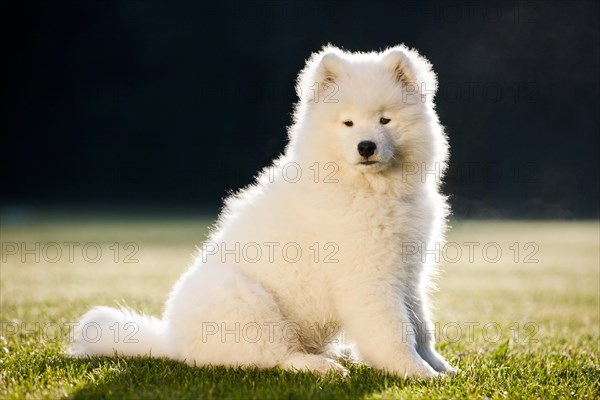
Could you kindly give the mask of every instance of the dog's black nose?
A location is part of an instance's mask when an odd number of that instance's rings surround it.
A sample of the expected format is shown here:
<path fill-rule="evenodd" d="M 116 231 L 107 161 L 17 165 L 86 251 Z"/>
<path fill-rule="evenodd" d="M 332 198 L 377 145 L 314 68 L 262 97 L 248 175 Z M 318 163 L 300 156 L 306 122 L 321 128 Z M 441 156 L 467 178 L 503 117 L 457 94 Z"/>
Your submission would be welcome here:
<path fill-rule="evenodd" d="M 372 155 L 373 155 L 377 147 L 375 142 L 370 141 L 361 141 L 358 145 L 358 153 L 362 156 L 366 158 L 367 158 Z"/>

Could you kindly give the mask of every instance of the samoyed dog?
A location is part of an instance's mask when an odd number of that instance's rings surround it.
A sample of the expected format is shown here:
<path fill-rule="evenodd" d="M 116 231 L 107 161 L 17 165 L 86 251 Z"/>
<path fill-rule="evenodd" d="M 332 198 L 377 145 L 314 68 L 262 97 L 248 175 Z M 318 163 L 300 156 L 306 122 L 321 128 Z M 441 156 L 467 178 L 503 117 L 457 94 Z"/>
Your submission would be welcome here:
<path fill-rule="evenodd" d="M 161 320 L 129 310 L 104 307 L 93 308 L 80 319 L 71 350 L 75 355 L 145 355 L 173 358 L 194 366 L 219 365 L 346 373 L 339 361 L 350 358 L 402 376 L 432 377 L 455 371 L 434 348 L 434 329 L 431 321 L 428 292 L 436 258 L 430 254 L 443 240 L 448 207 L 439 187 L 448 154 L 447 139 L 435 111 L 433 99 L 437 82 L 429 62 L 415 50 L 400 45 L 381 52 L 350 53 L 329 45 L 312 55 L 297 78 L 298 99 L 285 153 L 259 174 L 255 182 L 227 199 L 217 223 L 189 269 L 173 287 Z"/>

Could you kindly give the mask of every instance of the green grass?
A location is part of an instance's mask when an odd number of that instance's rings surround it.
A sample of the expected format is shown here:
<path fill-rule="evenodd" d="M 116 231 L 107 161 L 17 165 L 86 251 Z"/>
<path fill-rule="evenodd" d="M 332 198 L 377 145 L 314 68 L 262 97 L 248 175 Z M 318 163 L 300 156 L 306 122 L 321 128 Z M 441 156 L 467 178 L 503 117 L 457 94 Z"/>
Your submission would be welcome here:
<path fill-rule="evenodd" d="M 108 358 L 72 359 L 62 353 L 67 347 L 68 324 L 92 305 L 123 303 L 158 315 L 173 283 L 190 262 L 195 247 L 204 238 L 209 220 L 81 220 L 68 222 L 46 219 L 20 225 L 6 224 L 0 228 L 3 247 L 0 281 L 1 320 L 0 367 L 0 398 L 186 398 L 375 398 L 598 398 L 600 389 L 599 312 L 599 222 L 502 222 L 496 221 L 454 222 L 448 240 L 458 244 L 464 253 L 457 262 L 450 262 L 455 256 L 450 247 L 438 282 L 439 292 L 434 294 L 441 352 L 462 370 L 458 375 L 430 381 L 399 379 L 364 366 L 350 366 L 350 376 L 346 378 L 331 376 L 320 378 L 308 373 L 291 373 L 278 370 L 191 368 L 175 361 L 141 358 Z M 20 254 L 12 255 L 12 243 L 32 247 L 41 242 L 39 263 L 29 254 L 23 262 Z M 103 254 L 97 262 L 85 261 L 80 249 L 87 243 L 99 243 Z M 481 248 L 487 243 L 496 243 L 503 255 L 496 263 L 489 259 L 496 255 L 491 247 L 485 258 Z M 52 263 L 53 247 L 42 247 L 49 242 L 57 242 L 64 252 L 57 262 Z M 126 263 L 124 259 L 135 247 L 124 248 L 129 241 L 137 244 L 137 251 L 130 259 L 138 262 Z M 79 242 L 70 261 L 66 250 L 66 242 Z M 467 242 L 480 242 L 469 260 Z M 537 247 L 537 253 L 526 263 L 524 258 Z M 515 261 L 514 242 L 521 248 Z M 115 257 L 114 242 L 120 250 Z M 88 256 L 95 257 L 91 246 Z"/>

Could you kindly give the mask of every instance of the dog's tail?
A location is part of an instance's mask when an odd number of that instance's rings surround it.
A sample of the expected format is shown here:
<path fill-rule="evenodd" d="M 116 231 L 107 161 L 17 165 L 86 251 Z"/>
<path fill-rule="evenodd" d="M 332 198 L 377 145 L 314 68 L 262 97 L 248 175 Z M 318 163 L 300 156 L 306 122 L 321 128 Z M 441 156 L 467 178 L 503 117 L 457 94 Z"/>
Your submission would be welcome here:
<path fill-rule="evenodd" d="M 154 317 L 139 314 L 126 308 L 117 309 L 109 307 L 99 306 L 92 309 L 82 316 L 75 328 L 70 353 L 77 356 L 91 355 L 112 356 L 116 353 L 122 355 L 130 356 L 139 355 L 146 355 L 154 357 L 168 356 L 168 348 L 166 326 L 164 322 Z"/>

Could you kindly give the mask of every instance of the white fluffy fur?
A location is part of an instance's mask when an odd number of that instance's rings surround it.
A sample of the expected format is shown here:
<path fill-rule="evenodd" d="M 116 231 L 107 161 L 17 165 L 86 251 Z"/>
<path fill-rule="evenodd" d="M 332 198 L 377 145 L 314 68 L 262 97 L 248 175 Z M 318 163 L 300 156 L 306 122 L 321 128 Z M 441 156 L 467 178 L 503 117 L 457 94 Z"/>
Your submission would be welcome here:
<path fill-rule="evenodd" d="M 372 366 L 406 376 L 431 377 L 454 370 L 435 350 L 427 293 L 435 257 L 422 258 L 422 249 L 432 249 L 443 240 L 447 210 L 446 201 L 437 188 L 447 159 L 447 141 L 434 109 L 435 76 L 428 61 L 403 45 L 382 52 L 351 53 L 329 46 L 312 56 L 297 80 L 299 98 L 285 153 L 258 176 L 255 183 L 228 198 L 217 224 L 195 262 L 174 286 L 161 320 L 107 307 L 95 307 L 81 318 L 72 351 L 75 355 L 110 354 L 166 356 L 193 365 L 255 366 L 345 372 L 336 359 L 356 357 L 351 347 L 341 345 L 342 333 L 357 348 L 360 358 Z M 366 160 L 357 152 L 357 144 L 368 139 L 378 145 L 369 165 L 360 164 Z M 129 341 L 123 340 L 127 333 L 123 325 L 132 321 L 137 329 Z M 104 332 L 99 341 L 89 341 L 97 326 Z M 85 336 L 82 326 L 98 324 Z M 120 328 L 119 340 L 115 340 L 114 325 Z M 295 250 L 300 247 L 302 254 L 296 261 Z M 257 260 L 256 246 L 263 251 Z M 391 120 L 382 125 L 381 117 Z M 343 123 L 352 120 L 352 128 Z"/>

